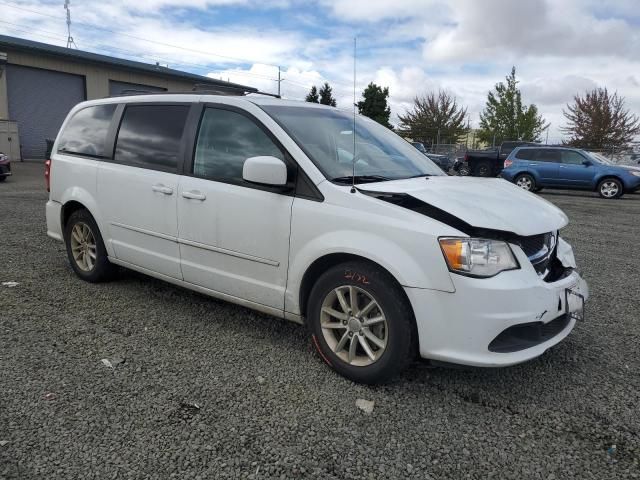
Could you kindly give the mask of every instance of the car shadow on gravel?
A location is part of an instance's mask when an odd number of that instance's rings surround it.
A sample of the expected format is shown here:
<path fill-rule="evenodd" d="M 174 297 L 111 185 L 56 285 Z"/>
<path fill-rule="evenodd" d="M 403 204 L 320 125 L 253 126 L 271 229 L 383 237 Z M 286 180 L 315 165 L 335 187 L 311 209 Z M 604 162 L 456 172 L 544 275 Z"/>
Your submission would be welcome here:
<path fill-rule="evenodd" d="M 209 313 L 195 318 L 191 315 L 178 319 L 172 318 L 160 319 L 161 324 L 156 325 L 171 335 L 184 334 L 186 330 L 206 337 L 213 330 L 220 328 L 244 338 L 259 337 L 265 340 L 275 348 L 293 352 L 298 351 L 298 355 L 314 369 L 324 362 L 314 349 L 304 326 L 198 293 L 128 270 L 123 269 L 117 281 L 113 284 L 124 291 L 132 289 L 145 291 L 148 299 L 156 298 L 159 302 L 177 304 L 178 310 L 193 309 Z M 458 395 L 462 400 L 481 404 L 483 396 L 520 396 L 521 382 L 544 385 L 549 379 L 550 370 L 554 371 L 554 381 L 571 378 L 571 367 L 575 362 L 571 361 L 570 342 L 562 342 L 538 358 L 519 365 L 497 368 L 485 368 L 446 364 L 432 364 L 418 359 L 402 374 L 385 385 L 368 387 L 374 390 L 388 386 L 406 390 L 434 389 Z M 323 365 L 321 369 L 330 380 L 339 375 Z"/>

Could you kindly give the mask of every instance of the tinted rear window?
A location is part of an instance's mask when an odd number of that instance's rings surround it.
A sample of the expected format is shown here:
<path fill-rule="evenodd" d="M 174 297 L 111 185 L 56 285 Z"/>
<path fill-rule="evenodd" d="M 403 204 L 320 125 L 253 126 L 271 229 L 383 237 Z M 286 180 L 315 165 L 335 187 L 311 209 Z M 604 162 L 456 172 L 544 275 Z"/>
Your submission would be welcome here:
<path fill-rule="evenodd" d="M 558 163 L 560 162 L 561 154 L 561 150 L 547 149 L 540 149 L 538 154 L 536 158 L 537 161 L 545 162 Z"/>
<path fill-rule="evenodd" d="M 58 144 L 58 152 L 65 153 L 79 154 L 98 158 L 105 157 L 110 157 L 111 152 L 105 152 L 106 139 L 111 120 L 116 107 L 115 103 L 88 107 L 79 111 L 70 119 L 60 137 Z"/>
<path fill-rule="evenodd" d="M 175 171 L 177 167 L 181 140 L 189 108 L 187 105 L 128 105 L 125 109 L 120 127 L 116 144 L 114 160 L 117 162 L 139 167 L 171 171 Z"/>
<path fill-rule="evenodd" d="M 525 160 L 529 160 L 531 161 L 535 159 L 536 155 L 536 149 L 522 149 L 517 152 L 516 151 L 515 157 L 518 159 Z"/>

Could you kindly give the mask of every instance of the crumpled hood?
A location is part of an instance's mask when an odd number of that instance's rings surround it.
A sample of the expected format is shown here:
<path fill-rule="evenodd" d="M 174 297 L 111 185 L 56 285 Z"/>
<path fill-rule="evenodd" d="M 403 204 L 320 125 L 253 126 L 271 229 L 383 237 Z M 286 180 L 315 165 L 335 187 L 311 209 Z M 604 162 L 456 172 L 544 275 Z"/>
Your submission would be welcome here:
<path fill-rule="evenodd" d="M 503 179 L 448 176 L 434 176 L 358 185 L 358 189 L 365 192 L 372 192 L 406 194 L 452 215 L 465 222 L 473 227 L 511 232 L 523 236 L 535 235 L 561 229 L 568 223 L 568 218 L 561 210 L 551 203 L 534 194 L 527 192 Z"/>

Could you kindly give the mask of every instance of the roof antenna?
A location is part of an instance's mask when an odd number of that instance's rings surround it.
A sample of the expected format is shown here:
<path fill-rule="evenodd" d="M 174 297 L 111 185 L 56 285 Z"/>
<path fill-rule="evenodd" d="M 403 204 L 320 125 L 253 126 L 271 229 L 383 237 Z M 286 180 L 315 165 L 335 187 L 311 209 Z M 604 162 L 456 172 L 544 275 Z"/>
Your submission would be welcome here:
<path fill-rule="evenodd" d="M 353 147 L 352 170 L 352 186 L 350 192 L 352 193 L 356 193 L 355 180 L 356 152 L 356 67 L 357 37 L 354 37 L 353 67 L 353 129 L 352 133 L 353 139 Z"/>
<path fill-rule="evenodd" d="M 78 48 L 72 36 L 71 35 L 71 19 L 70 6 L 70 2 L 69 0 L 65 0 L 64 9 L 65 7 L 66 13 L 66 22 L 68 31 L 68 35 L 66 48 L 71 48 L 72 46 L 76 48 L 77 49 Z"/>

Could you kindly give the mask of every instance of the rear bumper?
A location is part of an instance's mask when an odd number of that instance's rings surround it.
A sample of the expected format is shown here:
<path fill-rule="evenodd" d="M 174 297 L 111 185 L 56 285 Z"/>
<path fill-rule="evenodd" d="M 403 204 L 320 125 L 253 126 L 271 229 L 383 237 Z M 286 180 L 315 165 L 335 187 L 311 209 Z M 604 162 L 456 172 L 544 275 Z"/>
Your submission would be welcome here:
<path fill-rule="evenodd" d="M 526 258 L 519 259 L 522 269 L 504 272 L 490 279 L 477 279 L 452 274 L 455 289 L 454 293 L 412 288 L 405 289 L 414 309 L 418 330 L 420 354 L 423 358 L 481 367 L 494 367 L 514 365 L 535 358 L 567 337 L 576 324 L 575 320 L 564 316 L 566 310 L 565 289 L 570 288 L 588 298 L 588 288 L 586 283 L 575 270 L 566 277 L 549 284 L 539 278 Z"/>
<path fill-rule="evenodd" d="M 45 211 L 46 209 L 47 235 L 59 241 L 63 241 L 61 221 L 61 211 L 62 205 L 58 202 L 50 200 L 46 204 Z"/>

